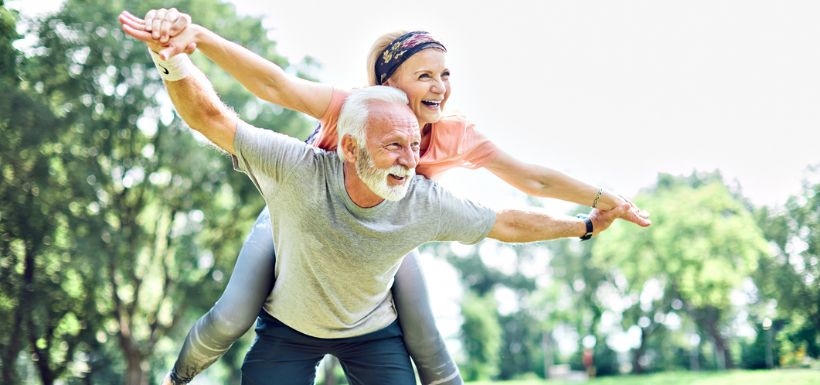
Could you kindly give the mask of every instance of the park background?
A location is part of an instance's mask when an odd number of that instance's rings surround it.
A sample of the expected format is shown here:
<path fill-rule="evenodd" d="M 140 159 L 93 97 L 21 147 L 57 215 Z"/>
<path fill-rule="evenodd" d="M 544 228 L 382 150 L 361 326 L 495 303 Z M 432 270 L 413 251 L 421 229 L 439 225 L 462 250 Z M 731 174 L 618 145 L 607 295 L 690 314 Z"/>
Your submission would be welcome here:
<path fill-rule="evenodd" d="M 16 1 L 2 5 L 0 125 L 0 335 L 2 383 L 156 383 L 170 366 L 188 328 L 220 295 L 246 232 L 263 203 L 249 182 L 231 170 L 227 159 L 203 145 L 175 115 L 142 46 L 122 35 L 115 17 L 124 8 L 141 15 L 150 7 L 177 6 L 198 22 L 282 65 L 293 73 L 345 87 L 364 85 L 364 58 L 375 36 L 398 28 L 430 30 L 448 45 L 454 92 L 448 106 L 465 112 L 489 138 L 523 159 L 552 167 L 630 196 L 653 213 L 654 227 L 644 230 L 622 223 L 594 242 L 563 241 L 512 247 L 488 241 L 474 247 L 440 244 L 424 247 L 423 258 L 439 325 L 467 380 L 542 378 L 551 366 L 555 378 L 583 371 L 582 350 L 592 351 L 597 376 L 675 371 L 642 380 L 690 384 L 725 368 L 799 368 L 803 371 L 740 372 L 739 382 L 816 383 L 820 294 L 817 242 L 820 144 L 820 54 L 816 42 L 820 4 L 812 2 L 727 1 L 534 2 L 473 4 L 468 2 L 238 2 Z M 256 124 L 303 138 L 314 122 L 256 100 L 198 53 L 193 59 L 205 70 L 228 105 Z M 586 210 L 545 200 L 529 200 L 481 171 L 454 171 L 442 181 L 450 189 L 493 206 L 537 204 L 550 211 L 572 213 Z M 199 384 L 234 382 L 252 332 L 215 366 L 196 379 Z M 343 379 L 321 373 L 325 384 Z"/>

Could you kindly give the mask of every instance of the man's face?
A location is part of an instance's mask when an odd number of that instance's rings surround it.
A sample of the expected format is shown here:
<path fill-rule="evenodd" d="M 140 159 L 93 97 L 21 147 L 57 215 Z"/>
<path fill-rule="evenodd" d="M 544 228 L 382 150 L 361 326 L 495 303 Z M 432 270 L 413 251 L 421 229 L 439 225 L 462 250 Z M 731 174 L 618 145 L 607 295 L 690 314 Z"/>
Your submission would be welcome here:
<path fill-rule="evenodd" d="M 404 197 L 409 187 L 410 181 L 415 174 L 415 168 L 419 159 L 420 134 L 416 117 L 406 105 L 376 101 L 369 104 L 370 110 L 366 138 L 364 146 L 360 146 L 355 165 L 357 174 L 368 188 L 383 199 L 397 201 Z"/>

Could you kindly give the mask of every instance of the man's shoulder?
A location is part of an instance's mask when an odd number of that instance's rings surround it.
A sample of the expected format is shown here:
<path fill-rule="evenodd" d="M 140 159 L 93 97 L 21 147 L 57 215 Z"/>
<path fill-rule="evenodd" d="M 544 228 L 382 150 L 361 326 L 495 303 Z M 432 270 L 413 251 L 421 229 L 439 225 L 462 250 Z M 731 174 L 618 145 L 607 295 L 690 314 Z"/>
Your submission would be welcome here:
<path fill-rule="evenodd" d="M 416 174 L 410 183 L 412 183 L 408 192 L 407 196 L 417 199 L 436 200 L 441 198 L 442 194 L 445 190 L 436 182 L 422 175 Z"/>

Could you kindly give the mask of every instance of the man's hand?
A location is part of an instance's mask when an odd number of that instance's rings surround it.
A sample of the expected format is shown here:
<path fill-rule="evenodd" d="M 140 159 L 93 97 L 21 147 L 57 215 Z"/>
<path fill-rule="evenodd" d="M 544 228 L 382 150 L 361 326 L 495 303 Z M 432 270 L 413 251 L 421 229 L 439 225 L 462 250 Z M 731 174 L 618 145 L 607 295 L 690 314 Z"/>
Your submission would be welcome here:
<path fill-rule="evenodd" d="M 154 15 L 150 24 L 145 20 L 141 19 L 126 11 L 122 12 L 118 18 L 124 32 L 136 39 L 144 42 L 164 60 L 181 53 L 192 53 L 196 50 L 198 26 L 190 23 L 190 17 L 185 14 L 181 14 L 172 9 L 178 15 L 173 23 L 165 22 L 174 14 L 163 13 L 161 19 Z M 162 37 L 167 37 L 163 42 Z M 149 14 L 155 11 L 151 10 Z"/>
<path fill-rule="evenodd" d="M 625 203 L 610 210 L 605 210 L 593 209 L 588 218 L 593 222 L 593 236 L 596 236 L 608 228 L 614 220 L 624 216 L 631 210 L 632 206 L 628 203 Z"/>

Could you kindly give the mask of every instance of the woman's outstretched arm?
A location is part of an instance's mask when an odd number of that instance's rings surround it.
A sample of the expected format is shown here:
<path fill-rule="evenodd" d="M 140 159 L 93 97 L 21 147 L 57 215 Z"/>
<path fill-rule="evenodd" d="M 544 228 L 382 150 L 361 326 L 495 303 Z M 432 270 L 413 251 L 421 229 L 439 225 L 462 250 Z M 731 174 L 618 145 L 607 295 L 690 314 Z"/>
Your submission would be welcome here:
<path fill-rule="evenodd" d="M 539 197 L 553 198 L 588 206 L 592 206 L 595 202 L 595 207 L 608 211 L 625 203 L 630 203 L 630 209 L 620 218 L 644 227 L 651 224 L 646 213 L 624 198 L 613 193 L 581 181 L 563 173 L 543 166 L 523 162 L 504 152 L 499 150 L 495 157 L 484 165 L 485 168 L 515 188 L 529 195 Z M 601 192 L 596 203 L 596 196 Z"/>
<path fill-rule="evenodd" d="M 243 47 L 222 37 L 202 26 L 190 23 L 190 18 L 187 14 L 167 12 L 170 10 L 160 9 L 147 12 L 145 21 L 125 11 L 120 15 L 119 20 L 123 25 L 137 31 L 151 32 L 151 34 L 128 34 L 142 41 L 150 40 L 164 47 L 158 52 L 163 59 L 196 48 L 236 79 L 248 90 L 259 98 L 289 109 L 305 113 L 317 119 L 321 118 L 330 103 L 332 92 L 332 86 L 303 79 L 285 72 L 281 67 Z M 168 21 L 174 16 L 173 22 Z"/>

